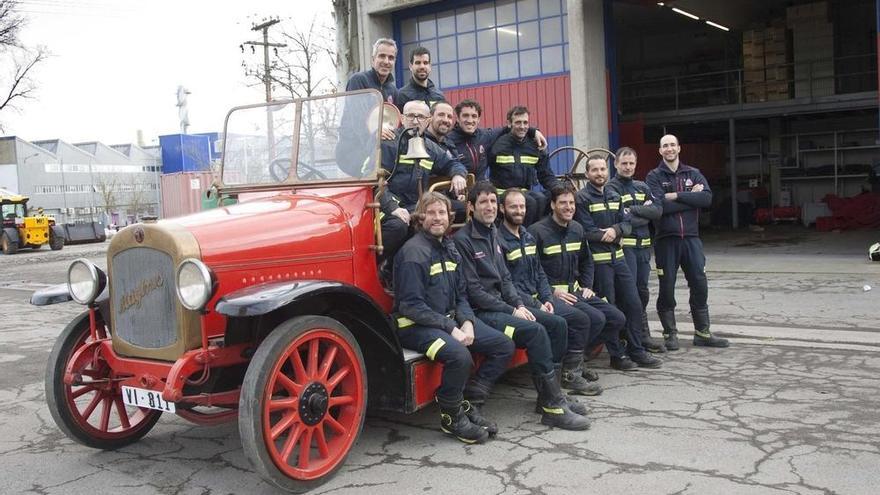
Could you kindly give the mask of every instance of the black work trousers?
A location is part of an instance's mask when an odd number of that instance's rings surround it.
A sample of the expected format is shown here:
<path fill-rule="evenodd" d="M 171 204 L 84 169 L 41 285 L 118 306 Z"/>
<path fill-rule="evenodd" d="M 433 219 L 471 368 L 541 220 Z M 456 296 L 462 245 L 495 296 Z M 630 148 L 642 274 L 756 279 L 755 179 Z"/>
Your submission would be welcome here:
<path fill-rule="evenodd" d="M 635 281 L 624 259 L 619 258 L 607 263 L 597 263 L 595 267 L 594 284 L 598 295 L 619 308 L 624 314 L 626 318 L 626 323 L 624 327 L 624 333 L 627 343 L 626 352 L 631 356 L 643 356 L 646 352 L 641 342 L 642 326 L 642 308 Z"/>
<path fill-rule="evenodd" d="M 443 363 L 441 383 L 436 392 L 437 399 L 449 403 L 456 403 L 463 400 L 463 390 L 474 366 L 471 352 L 481 353 L 485 358 L 475 374 L 476 379 L 489 385 L 494 384 L 505 371 L 516 348 L 511 340 L 479 319 L 474 320 L 474 342 L 469 346 L 465 346 L 442 329 L 426 327 L 417 325 L 398 330 L 398 338 L 403 347 L 423 353 L 431 360 Z"/>
<path fill-rule="evenodd" d="M 554 309 L 560 308 L 568 318 L 573 318 L 577 326 L 584 325 L 583 315 L 589 322 L 589 334 L 581 334 L 581 339 L 570 340 L 569 347 L 570 351 L 591 349 L 597 345 L 604 344 L 611 357 L 622 357 L 624 353 L 620 342 L 619 335 L 626 322 L 625 316 L 619 309 L 598 297 L 594 296 L 587 299 L 583 298 L 578 290 L 577 301 L 572 306 L 557 298 L 553 298 Z M 565 311 L 570 308 L 576 310 L 576 313 Z M 569 335 L 571 339 L 574 334 L 570 332 Z"/>
<path fill-rule="evenodd" d="M 705 257 L 701 240 L 693 235 L 688 237 L 663 237 L 655 241 L 655 250 L 656 264 L 659 281 L 659 291 L 657 301 L 657 312 L 673 311 L 676 306 L 676 302 L 674 293 L 678 268 L 681 267 L 687 281 L 690 293 L 689 302 L 691 311 L 708 309 L 708 287 L 705 272 Z"/>
<path fill-rule="evenodd" d="M 546 374 L 551 372 L 554 368 L 554 351 L 558 354 L 560 362 L 567 343 L 567 330 L 563 319 L 553 317 L 553 315 L 540 316 L 546 322 L 551 323 L 549 328 L 540 323 L 519 318 L 507 313 L 488 311 L 475 311 L 478 318 L 507 337 L 514 343 L 516 348 L 522 348 L 526 349 L 530 367 L 535 373 Z M 540 317 L 536 314 L 536 318 Z"/>
<path fill-rule="evenodd" d="M 630 271 L 635 279 L 638 295 L 644 311 L 646 309 L 649 301 L 649 291 L 648 286 L 651 269 L 650 263 L 652 255 L 650 247 L 639 247 L 635 248 L 624 248 L 625 260 Z"/>

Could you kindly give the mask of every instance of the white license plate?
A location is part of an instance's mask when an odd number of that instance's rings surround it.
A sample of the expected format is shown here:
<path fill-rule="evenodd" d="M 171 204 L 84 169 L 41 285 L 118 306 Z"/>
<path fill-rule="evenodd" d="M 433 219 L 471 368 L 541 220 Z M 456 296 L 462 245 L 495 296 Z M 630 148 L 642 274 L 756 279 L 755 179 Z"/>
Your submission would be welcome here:
<path fill-rule="evenodd" d="M 123 402 L 128 405 L 144 408 L 148 408 L 168 412 L 175 413 L 175 403 L 166 401 L 162 397 L 160 392 L 128 386 L 122 386 L 122 394 Z"/>

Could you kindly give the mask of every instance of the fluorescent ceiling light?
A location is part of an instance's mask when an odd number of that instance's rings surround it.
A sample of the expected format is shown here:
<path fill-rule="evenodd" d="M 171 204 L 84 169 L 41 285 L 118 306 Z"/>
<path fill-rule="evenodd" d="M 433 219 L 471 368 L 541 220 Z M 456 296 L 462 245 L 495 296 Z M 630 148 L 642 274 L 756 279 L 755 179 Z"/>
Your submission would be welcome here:
<path fill-rule="evenodd" d="M 518 31 L 507 28 L 497 28 L 495 29 L 499 32 L 520 36 L 522 35 Z"/>
<path fill-rule="evenodd" d="M 663 6 L 666 4 L 663 2 L 657 2 L 657 5 L 659 6 Z"/>
<path fill-rule="evenodd" d="M 695 15 L 685 11 L 678 8 L 673 7 L 672 10 L 677 13 L 693 19 L 695 20 L 699 20 L 699 17 Z"/>
<path fill-rule="evenodd" d="M 729 28 L 719 24 L 715 23 L 711 21 L 706 21 L 706 24 L 715 27 L 724 31 L 728 31 L 730 30 Z"/>

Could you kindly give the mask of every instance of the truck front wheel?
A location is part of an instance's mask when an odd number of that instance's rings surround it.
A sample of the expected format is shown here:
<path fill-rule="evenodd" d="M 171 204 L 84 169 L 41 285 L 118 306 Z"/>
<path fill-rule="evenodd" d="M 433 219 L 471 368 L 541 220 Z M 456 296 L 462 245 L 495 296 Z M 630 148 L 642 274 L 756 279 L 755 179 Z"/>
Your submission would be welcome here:
<path fill-rule="evenodd" d="M 280 488 L 295 493 L 305 492 L 325 482 L 339 470 L 358 437 L 363 426 L 367 401 L 367 379 L 363 356 L 355 337 L 339 321 L 321 316 L 299 316 L 282 323 L 261 343 L 249 365 L 242 387 L 239 406 L 239 427 L 244 452 L 257 471 L 266 479 Z"/>
<path fill-rule="evenodd" d="M 48 360 L 45 381 L 45 390 L 49 410 L 58 427 L 70 438 L 89 447 L 108 450 L 117 449 L 137 441 L 151 430 L 161 416 L 161 411 L 128 406 L 123 403 L 120 381 L 97 348 L 85 354 L 76 354 L 79 349 L 91 342 L 88 312 L 84 312 L 72 321 L 60 334 Z M 74 384 L 66 384 L 63 379 L 68 365 L 76 378 Z"/>

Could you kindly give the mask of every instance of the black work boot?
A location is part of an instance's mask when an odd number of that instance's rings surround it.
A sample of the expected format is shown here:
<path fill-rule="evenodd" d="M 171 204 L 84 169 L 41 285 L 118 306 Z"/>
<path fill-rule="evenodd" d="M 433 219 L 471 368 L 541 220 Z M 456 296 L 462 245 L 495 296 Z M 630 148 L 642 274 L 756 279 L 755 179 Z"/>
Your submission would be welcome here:
<path fill-rule="evenodd" d="M 645 353 L 630 356 L 631 360 L 635 363 L 642 368 L 649 368 L 654 369 L 662 367 L 662 360 L 658 358 L 651 355 L 650 353 L 644 352 Z"/>
<path fill-rule="evenodd" d="M 601 394 L 604 389 L 596 383 L 587 381 L 583 376 L 583 354 L 580 350 L 573 352 L 569 352 L 563 357 L 561 379 L 561 387 L 570 390 L 572 394 L 577 394 L 589 396 L 596 396 Z"/>
<path fill-rule="evenodd" d="M 638 365 L 626 356 L 620 357 L 610 357 L 610 364 L 612 368 L 621 371 L 631 371 L 637 369 Z"/>
<path fill-rule="evenodd" d="M 692 317 L 695 329 L 693 342 L 694 346 L 701 346 L 721 348 L 729 347 L 729 343 L 727 339 L 715 337 L 711 334 L 710 327 L 710 322 L 708 308 L 696 309 L 692 309 Z"/>
<path fill-rule="evenodd" d="M 678 331 L 676 325 L 674 310 L 668 310 L 666 311 L 658 311 L 658 315 L 662 326 L 665 346 L 668 351 L 676 351 L 680 349 L 677 335 Z"/>
<path fill-rule="evenodd" d="M 642 311 L 642 343 L 644 348 L 648 351 L 654 353 L 665 353 L 667 350 L 664 344 L 651 336 L 649 325 L 646 312 Z"/>
<path fill-rule="evenodd" d="M 491 391 L 492 385 L 473 378 L 467 382 L 463 391 L 464 398 L 472 404 L 477 406 L 481 406 L 485 403 L 489 396 Z"/>
<path fill-rule="evenodd" d="M 571 410 L 565 396 L 562 392 L 556 377 L 556 371 L 545 374 L 533 374 L 533 378 L 538 394 L 538 402 L 541 408 L 541 424 L 568 430 L 587 430 L 590 426 L 590 421 L 585 417 L 575 413 Z"/>
<path fill-rule="evenodd" d="M 483 416 L 478 406 L 465 399 L 462 404 L 465 413 L 470 421 L 474 424 L 486 430 L 489 436 L 494 436 L 498 433 L 498 428 L 496 423 L 489 420 Z"/>
<path fill-rule="evenodd" d="M 489 435 L 488 431 L 482 427 L 472 423 L 465 412 L 462 402 L 448 402 L 437 399 L 440 405 L 441 419 L 441 430 L 445 433 L 452 436 L 465 443 L 471 444 L 478 443 L 483 443 L 488 439 Z"/>
<path fill-rule="evenodd" d="M 569 396 L 563 393 L 563 398 L 571 411 L 582 416 L 586 415 L 588 411 L 586 405 L 580 402 L 574 397 Z M 557 384 L 561 390 L 562 384 L 562 363 L 554 363 L 554 373 Z M 542 414 L 543 412 L 539 396 L 535 406 L 535 414 Z M 536 385 L 536 391 L 537 389 L 537 383 Z"/>

